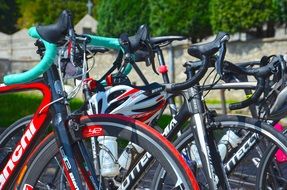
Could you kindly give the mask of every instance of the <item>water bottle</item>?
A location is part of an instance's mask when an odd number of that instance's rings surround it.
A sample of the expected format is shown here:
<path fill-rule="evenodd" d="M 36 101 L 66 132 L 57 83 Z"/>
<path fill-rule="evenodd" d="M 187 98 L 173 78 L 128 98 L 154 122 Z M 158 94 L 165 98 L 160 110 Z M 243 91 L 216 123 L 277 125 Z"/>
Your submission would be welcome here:
<path fill-rule="evenodd" d="M 133 154 L 139 154 L 143 152 L 145 150 L 143 149 L 139 146 L 133 143 L 129 142 L 129 143 L 125 148 L 119 158 L 118 162 L 120 166 L 121 170 L 122 169 L 128 170 L 132 162 L 133 156 Z"/>
<path fill-rule="evenodd" d="M 232 131 L 230 130 L 228 130 L 224 136 L 220 139 L 218 146 L 218 150 L 220 154 L 222 161 L 225 157 L 229 146 L 233 148 L 237 147 L 240 142 L 241 144 L 242 139 Z M 193 141 L 191 147 L 190 146 L 190 151 L 191 159 L 195 161 L 196 161 L 197 168 L 201 168 L 202 167 L 202 163 L 199 155 L 198 150 L 195 144 L 195 141 Z"/>
<path fill-rule="evenodd" d="M 202 167 L 202 163 L 199 155 L 198 150 L 196 146 L 194 140 L 191 146 L 190 151 L 191 159 L 195 161 L 196 163 L 197 168 L 201 168 Z"/>
<path fill-rule="evenodd" d="M 231 130 L 228 130 L 224 136 L 220 139 L 218 146 L 218 150 L 220 154 L 222 160 L 224 160 L 225 157 L 229 147 L 233 148 L 237 147 L 240 142 L 241 144 L 242 139 Z"/>
<path fill-rule="evenodd" d="M 116 139 L 118 139 L 116 137 L 108 136 L 101 136 L 97 138 L 100 145 L 101 149 L 100 148 L 99 156 L 101 171 L 101 175 L 105 177 L 113 177 L 119 174 L 119 164 L 117 163 L 118 157 L 118 147 Z"/>

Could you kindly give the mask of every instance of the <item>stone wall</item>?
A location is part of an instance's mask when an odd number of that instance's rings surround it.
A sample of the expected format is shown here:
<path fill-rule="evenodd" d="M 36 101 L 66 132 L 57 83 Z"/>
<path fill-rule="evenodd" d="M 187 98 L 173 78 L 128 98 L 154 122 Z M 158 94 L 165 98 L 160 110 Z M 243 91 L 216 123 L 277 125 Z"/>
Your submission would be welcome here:
<path fill-rule="evenodd" d="M 270 38 L 268 39 L 256 40 L 244 41 L 246 42 L 238 41 L 232 41 L 227 44 L 227 48 L 226 59 L 234 63 L 250 61 L 260 60 L 262 56 L 266 55 L 279 54 L 283 54 L 287 53 L 287 38 L 280 38 L 282 39 L 274 38 Z M 190 43 L 186 41 L 183 43 L 177 44 L 173 44 L 174 65 L 175 77 L 175 81 L 179 82 L 185 80 L 185 76 L 182 65 L 187 61 L 195 60 L 187 53 L 187 49 Z M 111 65 L 113 58 L 115 58 L 115 54 L 107 55 L 108 54 L 100 55 L 99 53 L 96 57 L 96 67 L 97 72 L 102 73 L 101 71 L 107 70 Z M 146 67 L 144 63 L 138 63 L 138 65 L 141 69 L 144 74 L 152 81 L 157 81 L 162 79 L 153 72 L 151 67 Z M 169 47 L 163 49 L 163 52 L 166 64 L 169 64 L 170 60 L 169 61 L 170 54 Z M 131 78 L 135 80 L 134 82 L 140 82 L 137 78 L 134 72 L 131 73 Z M 100 74 L 96 75 L 99 76 Z"/>
<path fill-rule="evenodd" d="M 8 59 L 11 64 L 7 69 L 8 70 L 3 70 L 1 66 L 0 71 L 0 76 L 4 73 L 8 73 L 21 72 L 27 70 L 39 62 L 39 55 L 36 54 L 36 49 L 34 45 L 35 39 L 31 38 L 28 34 L 28 29 L 23 29 L 11 35 L 8 35 L 0 32 L 0 59 Z M 75 26 L 75 31 L 80 34 L 86 31 L 93 33 L 96 33 L 97 29 L 97 21 L 89 15 L 85 15 Z"/>
<path fill-rule="evenodd" d="M 7 35 L 0 32 L 0 59 L 8 59 L 1 64 L 11 64 L 6 67 L 1 66 L 0 69 L 1 73 L 11 72 L 13 73 L 27 70 L 39 62 L 39 56 L 35 53 L 36 49 L 34 45 L 35 40 L 29 37 L 26 28 L 12 35 Z M 228 43 L 226 58 L 227 59 L 233 62 L 240 62 L 258 60 L 264 55 L 281 54 L 285 54 L 287 51 L 287 34 L 285 37 L 277 38 L 260 39 L 245 41 L 232 41 Z M 194 59 L 187 54 L 187 49 L 190 45 L 191 42 L 185 41 L 178 43 L 173 43 L 172 49 L 173 49 L 175 81 L 185 81 L 185 76 L 182 65 L 187 61 Z M 92 76 L 99 79 L 112 65 L 112 63 L 116 56 L 116 52 L 111 52 L 104 54 L 97 54 L 95 57 L 95 67 L 92 72 Z M 149 81 L 162 81 L 162 78 L 154 73 L 151 67 L 146 67 L 144 63 L 138 63 L 138 65 Z M 165 47 L 163 52 L 166 64 L 170 63 L 171 52 L 170 47 Z M 227 92 L 229 99 L 242 99 L 243 94 L 238 92 Z M 133 70 L 130 75 L 131 81 L 139 85 L 143 84 L 135 72 Z M 218 92 L 211 92 L 210 99 L 219 99 Z M 208 83 L 212 81 L 214 75 L 212 75 L 207 79 Z"/>

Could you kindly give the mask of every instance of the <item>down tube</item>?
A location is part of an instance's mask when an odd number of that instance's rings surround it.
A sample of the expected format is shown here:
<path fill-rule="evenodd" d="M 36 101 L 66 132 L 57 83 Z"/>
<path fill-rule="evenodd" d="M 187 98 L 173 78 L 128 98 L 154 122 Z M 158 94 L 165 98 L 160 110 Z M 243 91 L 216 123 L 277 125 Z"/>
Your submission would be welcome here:
<path fill-rule="evenodd" d="M 134 187 L 133 186 L 144 176 L 146 170 L 147 170 L 151 167 L 152 167 L 156 160 L 153 159 L 152 155 L 148 154 L 150 153 L 145 153 L 137 162 L 137 163 L 130 172 L 128 176 L 125 179 L 122 184 L 130 184 L 125 188 L 129 189 Z M 176 116 L 174 117 L 166 128 L 170 128 L 167 132 L 166 129 L 163 135 L 167 137 L 168 141 L 169 140 L 173 139 L 179 131 L 182 125 L 186 122 L 190 115 L 188 108 L 186 104 L 184 104 Z"/>
<path fill-rule="evenodd" d="M 50 103 L 51 99 L 51 95 L 49 87 L 45 84 L 44 84 L 43 80 L 38 80 L 33 82 L 25 84 L 21 84 L 11 85 L 7 86 L 3 84 L 0 85 L 0 94 L 30 90 L 39 90 L 43 95 L 43 99 L 31 121 L 24 131 L 23 135 L 17 144 L 16 147 L 10 157 L 2 171 L 0 173 L 0 189 L 9 189 L 9 186 L 12 184 L 13 180 L 18 174 L 21 168 L 21 164 L 24 160 L 24 159 L 33 148 L 38 135 L 40 134 L 40 129 L 42 129 L 46 122 L 48 118 L 48 114 L 49 106 L 45 106 Z"/>

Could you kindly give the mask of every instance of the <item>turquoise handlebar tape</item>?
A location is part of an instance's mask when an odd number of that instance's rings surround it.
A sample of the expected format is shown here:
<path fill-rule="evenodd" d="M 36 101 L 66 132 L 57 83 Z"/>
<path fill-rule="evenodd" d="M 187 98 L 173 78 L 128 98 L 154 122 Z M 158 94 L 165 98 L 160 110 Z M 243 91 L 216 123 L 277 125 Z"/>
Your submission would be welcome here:
<path fill-rule="evenodd" d="M 90 43 L 89 44 L 97 46 L 101 46 L 114 49 L 119 50 L 121 49 L 121 46 L 119 42 L 118 38 L 101 37 L 101 36 L 88 35 L 91 39 Z"/>
<path fill-rule="evenodd" d="M 56 45 L 48 42 L 42 39 L 41 38 L 37 31 L 35 27 L 31 27 L 33 28 L 30 28 L 28 33 L 31 37 L 40 39 L 43 41 L 45 48 L 45 53 L 39 64 L 38 64 L 31 69 L 25 72 L 21 73 L 13 74 L 4 76 L 4 83 L 7 85 L 29 82 L 35 79 L 49 69 L 49 68 L 53 63 L 57 53 L 57 49 Z"/>
<path fill-rule="evenodd" d="M 131 64 L 127 64 L 127 66 L 126 66 L 124 71 L 123 72 L 124 75 L 128 75 L 132 69 L 132 65 Z"/>

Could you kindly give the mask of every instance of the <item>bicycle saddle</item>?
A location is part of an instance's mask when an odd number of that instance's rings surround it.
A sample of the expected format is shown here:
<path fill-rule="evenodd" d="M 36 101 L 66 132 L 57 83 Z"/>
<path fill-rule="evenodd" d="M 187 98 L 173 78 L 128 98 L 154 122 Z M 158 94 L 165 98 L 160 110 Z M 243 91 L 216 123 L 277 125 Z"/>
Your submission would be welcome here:
<path fill-rule="evenodd" d="M 202 44 L 198 44 L 192 45 L 192 46 L 188 48 L 188 52 L 190 55 L 200 59 L 203 55 L 208 56 L 210 56 L 214 54 L 220 49 L 221 45 L 222 42 L 228 40 L 228 34 L 224 32 L 220 32 L 212 42 Z"/>
<path fill-rule="evenodd" d="M 154 37 L 150 38 L 150 41 L 153 45 L 168 44 L 174 41 L 180 41 L 186 39 L 188 39 L 184 36 L 160 36 L 158 37 Z"/>
<path fill-rule="evenodd" d="M 37 31 L 41 37 L 42 38 L 47 41 L 51 43 L 57 43 L 67 35 L 70 24 L 71 13 L 69 11 L 65 10 L 61 13 L 61 14 L 56 23 L 50 25 L 44 26 L 38 26 L 36 27 Z"/>

